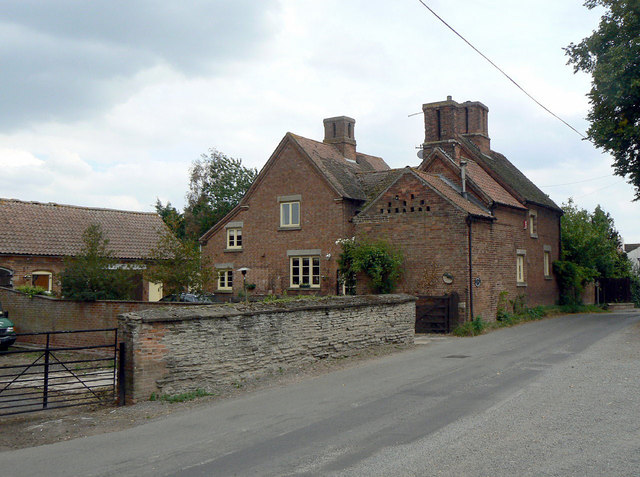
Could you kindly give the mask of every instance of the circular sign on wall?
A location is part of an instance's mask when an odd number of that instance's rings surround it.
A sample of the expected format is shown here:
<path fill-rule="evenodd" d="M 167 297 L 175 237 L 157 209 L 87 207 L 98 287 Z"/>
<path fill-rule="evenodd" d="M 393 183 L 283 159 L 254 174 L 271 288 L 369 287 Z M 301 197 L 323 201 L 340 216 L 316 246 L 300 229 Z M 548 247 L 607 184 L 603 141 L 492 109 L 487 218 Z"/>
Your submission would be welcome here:
<path fill-rule="evenodd" d="M 443 281 L 445 284 L 449 284 L 453 283 L 454 278 L 452 277 L 454 276 L 449 273 L 444 273 L 442 277 Z"/>
<path fill-rule="evenodd" d="M 481 285 L 481 281 L 480 277 L 476 277 L 478 278 L 475 278 L 474 283 L 476 287 L 479 287 Z"/>

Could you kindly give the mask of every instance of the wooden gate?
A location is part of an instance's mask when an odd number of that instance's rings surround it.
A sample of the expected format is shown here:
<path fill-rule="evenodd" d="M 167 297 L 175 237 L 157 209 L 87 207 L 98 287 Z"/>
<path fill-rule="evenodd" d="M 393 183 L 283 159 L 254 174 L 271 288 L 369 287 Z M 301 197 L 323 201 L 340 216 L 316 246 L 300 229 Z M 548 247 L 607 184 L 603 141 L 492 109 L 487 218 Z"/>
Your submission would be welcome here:
<path fill-rule="evenodd" d="M 418 295 L 416 303 L 416 320 L 415 329 L 416 333 L 448 333 L 458 325 L 458 309 L 459 297 L 457 293 L 453 293 L 443 296 L 434 296 Z"/>

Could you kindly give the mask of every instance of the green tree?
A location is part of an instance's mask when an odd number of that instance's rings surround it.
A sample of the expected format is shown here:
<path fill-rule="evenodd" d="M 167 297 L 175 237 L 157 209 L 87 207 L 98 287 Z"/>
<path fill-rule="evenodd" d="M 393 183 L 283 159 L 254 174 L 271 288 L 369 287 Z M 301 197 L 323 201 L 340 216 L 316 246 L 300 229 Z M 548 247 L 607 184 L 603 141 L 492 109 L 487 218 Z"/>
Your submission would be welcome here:
<path fill-rule="evenodd" d="M 575 71 L 582 71 L 592 74 L 592 87 L 588 94 L 591 106 L 588 116 L 590 123 L 588 136 L 596 146 L 614 155 L 614 168 L 617 175 L 624 177 L 628 176 L 635 189 L 635 200 L 640 200 L 640 3 L 636 0 L 587 0 L 584 5 L 590 9 L 601 6 L 606 9 L 597 30 L 577 44 L 571 43 L 565 50 Z"/>
<path fill-rule="evenodd" d="M 156 211 L 170 230 L 174 233 L 175 236 L 181 240 L 185 238 L 185 225 L 184 214 L 180 212 L 168 202 L 165 206 L 158 198 L 155 205 Z"/>
<path fill-rule="evenodd" d="M 112 252 L 108 247 L 109 240 L 105 238 L 100 225 L 93 224 L 89 226 L 83 233 L 82 239 L 84 244 L 81 253 L 76 257 L 68 259 L 65 263 L 65 267 L 60 275 L 62 294 L 64 298 L 83 301 L 108 300 L 122 300 L 131 299 L 134 286 L 132 271 L 118 268 Z"/>
<path fill-rule="evenodd" d="M 562 219 L 562 241 L 563 259 L 592 270 L 597 278 L 620 278 L 630 276 L 630 263 L 621 248 L 621 239 L 615 227 L 613 218 L 598 205 L 592 214 L 576 206 L 571 198 L 567 204 L 563 204 L 564 215 Z"/>
<path fill-rule="evenodd" d="M 149 281 L 163 284 L 163 289 L 166 294 L 177 294 L 185 292 L 203 293 L 210 287 L 213 281 L 213 268 L 207 257 L 203 257 L 197 242 L 186 240 L 179 240 L 169 232 L 161 236 L 156 246 L 151 251 L 148 257 L 150 263 L 144 275 Z"/>
<path fill-rule="evenodd" d="M 237 205 L 257 176 L 257 170 L 253 168 L 247 168 L 242 165 L 241 159 L 234 159 L 214 149 L 210 149 L 208 154 L 202 154 L 201 158 L 193 162 L 190 172 L 190 184 L 184 216 L 186 227 L 186 235 L 191 238 L 197 239 L 213 226 Z"/>
<path fill-rule="evenodd" d="M 566 304 L 577 304 L 580 300 L 581 293 L 587 283 L 599 278 L 621 278 L 631 276 L 631 265 L 622 249 L 620 236 L 615 227 L 613 218 L 599 206 L 591 213 L 576 206 L 571 198 L 568 202 L 562 206 L 564 213 L 561 226 L 562 232 L 562 260 L 554 264 L 554 272 L 559 281 L 561 289 L 561 303 Z"/>

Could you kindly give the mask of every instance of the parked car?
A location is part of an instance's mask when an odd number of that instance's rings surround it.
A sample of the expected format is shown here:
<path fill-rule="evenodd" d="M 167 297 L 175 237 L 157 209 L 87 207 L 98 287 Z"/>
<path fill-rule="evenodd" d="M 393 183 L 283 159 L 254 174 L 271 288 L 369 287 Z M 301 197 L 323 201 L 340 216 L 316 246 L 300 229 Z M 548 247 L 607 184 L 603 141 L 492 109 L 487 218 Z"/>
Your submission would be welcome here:
<path fill-rule="evenodd" d="M 167 295 L 158 301 L 165 302 L 178 302 L 201 303 L 214 303 L 216 300 L 215 295 L 211 294 L 201 294 L 184 293 L 176 294 Z"/>
<path fill-rule="evenodd" d="M 2 309 L 2 305 L 0 302 L 0 351 L 4 351 L 7 350 L 9 346 L 13 345 L 16 340 L 16 334 L 14 330 L 14 325 L 8 318 L 8 313 Z"/>

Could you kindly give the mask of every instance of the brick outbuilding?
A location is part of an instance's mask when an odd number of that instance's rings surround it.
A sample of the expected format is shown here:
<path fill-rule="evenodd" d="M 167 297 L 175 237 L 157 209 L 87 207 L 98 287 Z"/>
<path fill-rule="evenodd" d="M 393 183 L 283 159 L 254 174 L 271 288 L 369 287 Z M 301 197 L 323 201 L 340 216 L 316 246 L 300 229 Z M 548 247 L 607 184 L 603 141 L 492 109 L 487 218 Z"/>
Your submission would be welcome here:
<path fill-rule="evenodd" d="M 320 142 L 287 133 L 278 146 L 239 205 L 200 239 L 204 251 L 218 271 L 217 294 L 238 294 L 243 288 L 242 278 L 237 269 L 247 267 L 246 282 L 256 285 L 256 293 L 287 294 L 341 294 L 337 272 L 337 262 L 341 249 L 336 240 L 350 237 L 388 240 L 401 251 L 404 259 L 403 272 L 397 291 L 423 295 L 458 293 L 466 315 L 494 319 L 500 294 L 512 300 L 521 297 L 528 305 L 553 304 L 558 298 L 558 287 L 552 272 L 552 262 L 559 258 L 561 209 L 501 154 L 491 150 L 488 132 L 488 108 L 480 102 L 457 103 L 448 97 L 446 101 L 424 104 L 425 138 L 421 152 L 422 162 L 415 167 L 392 169 L 379 157 L 363 154 L 356 150 L 355 119 L 344 116 L 324 119 L 324 141 Z M 364 284 L 359 282 L 358 291 L 364 291 Z"/>
<path fill-rule="evenodd" d="M 100 225 L 105 238 L 109 240 L 108 247 L 121 267 L 144 268 L 143 262 L 158 242 L 159 238 L 167 229 L 159 215 L 151 213 L 84 207 L 51 203 L 30 202 L 13 199 L 0 199 L 0 286 L 13 287 L 24 285 L 39 286 L 57 295 L 61 291 L 58 275 L 65 267 L 65 259 L 81 254 L 83 247 L 83 232 L 91 225 Z M 152 284 L 144 280 L 140 271 L 135 292 L 135 300 L 154 301 L 162 298 L 162 285 Z"/>

